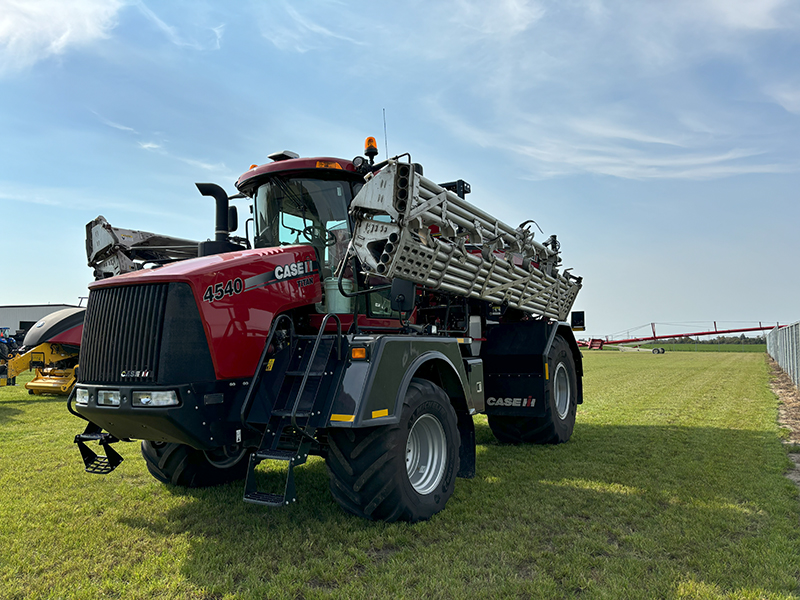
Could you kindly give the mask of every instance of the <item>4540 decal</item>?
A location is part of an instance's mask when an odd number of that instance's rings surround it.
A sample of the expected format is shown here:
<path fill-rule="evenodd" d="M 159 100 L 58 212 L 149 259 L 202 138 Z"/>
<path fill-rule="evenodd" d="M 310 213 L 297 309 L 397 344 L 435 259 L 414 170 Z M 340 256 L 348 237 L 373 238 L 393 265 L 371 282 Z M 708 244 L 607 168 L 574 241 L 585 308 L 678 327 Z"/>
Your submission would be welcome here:
<path fill-rule="evenodd" d="M 242 293 L 244 290 L 244 284 L 241 278 L 235 278 L 224 283 L 220 282 L 207 287 L 203 295 L 203 300 L 207 302 L 211 302 L 220 300 L 227 296 L 231 296 Z"/>

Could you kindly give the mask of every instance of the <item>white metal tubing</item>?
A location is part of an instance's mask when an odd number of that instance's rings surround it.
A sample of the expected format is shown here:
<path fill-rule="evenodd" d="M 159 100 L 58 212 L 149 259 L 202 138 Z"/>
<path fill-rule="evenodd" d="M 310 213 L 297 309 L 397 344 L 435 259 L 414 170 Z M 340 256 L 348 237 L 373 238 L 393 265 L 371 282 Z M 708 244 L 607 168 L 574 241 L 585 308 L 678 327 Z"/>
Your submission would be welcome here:
<path fill-rule="evenodd" d="M 402 214 L 414 214 L 414 219 L 400 225 L 400 230 L 388 236 L 375 268 L 385 276 L 398 276 L 408 278 L 428 288 L 498 303 L 506 302 L 525 311 L 564 320 L 581 285 L 572 275 L 546 274 L 557 260 L 557 253 L 491 216 L 452 193 L 417 174 L 412 174 L 407 188 L 397 189 L 392 169 L 399 168 L 394 164 L 390 164 L 384 177 L 376 182 L 374 190 L 368 191 L 355 205 L 364 212 L 354 212 L 357 220 L 361 214 L 367 216 L 393 210 L 390 206 L 400 206 L 398 192 L 404 193 Z M 499 236 L 509 252 L 484 258 L 484 254 L 467 252 L 459 240 L 453 240 L 446 234 L 459 228 L 484 240 L 486 245 Z M 375 230 L 367 228 L 362 236 L 355 235 L 354 240 L 365 240 L 360 246 L 357 242 L 355 250 L 363 254 L 367 264 L 372 264 L 366 244 L 380 241 L 383 236 L 375 236 Z M 423 235 L 431 225 L 438 225 L 443 235 L 419 240 L 415 234 Z M 447 202 L 431 205 L 416 214 L 422 204 L 443 194 Z M 514 264 L 514 253 L 525 257 L 527 268 Z M 544 268 L 533 267 L 534 261 L 545 262 Z"/>
<path fill-rule="evenodd" d="M 459 289 L 461 293 L 472 293 L 475 288 L 482 289 L 491 270 L 491 263 L 478 259 L 480 266 L 463 263 L 445 265 L 442 259 L 447 260 L 447 254 L 439 250 L 436 257 L 440 259 L 435 261 L 429 274 L 429 278 L 426 284 L 435 287 L 437 282 L 444 281 Z M 508 289 L 509 301 L 519 303 L 527 286 L 528 291 L 527 296 L 535 296 L 546 289 L 562 293 L 567 286 L 564 281 L 555 287 L 556 279 L 545 275 L 539 271 L 531 274 L 514 265 L 513 269 L 518 278 L 507 277 L 503 272 L 508 263 L 498 260 L 501 269 L 492 272 L 487 287 L 491 289 L 506 284 L 512 284 Z M 543 299 L 534 298 L 524 304 L 532 304 L 543 309 L 548 303 Z M 502 301 L 506 296 L 505 290 L 501 293 L 494 294 L 486 298 L 496 301 Z"/>
<path fill-rule="evenodd" d="M 478 222 L 482 230 L 477 232 L 474 221 L 469 220 L 467 216 L 461 213 L 455 208 L 448 206 L 447 211 L 447 220 L 467 230 L 467 231 L 480 233 L 483 238 L 494 238 L 497 234 L 493 228 L 488 227 L 486 223 Z M 441 226 L 449 224 L 442 219 L 442 211 L 441 207 L 432 207 L 423 212 L 420 216 L 424 221 Z M 554 252 L 548 248 L 539 243 L 530 239 L 526 242 L 534 247 L 537 253 L 544 258 L 552 256 Z M 513 246 L 518 241 L 516 236 L 501 230 L 500 235 L 503 241 L 506 245 Z"/>
<path fill-rule="evenodd" d="M 459 224 L 470 229 L 474 229 L 474 224 L 468 219 L 473 218 L 481 224 L 487 232 L 493 233 L 496 225 L 504 234 L 504 240 L 510 244 L 517 240 L 517 230 L 486 213 L 477 207 L 463 200 L 456 194 L 441 187 L 424 177 L 418 175 L 420 186 L 420 198 L 427 200 L 437 195 L 443 191 L 447 192 L 448 205 L 447 210 L 448 216 L 452 213 L 466 220 L 466 224 Z M 529 240 L 529 243 L 546 256 L 554 254 L 552 250 L 533 240 Z M 430 212 L 441 215 L 441 207 L 433 207 Z"/>

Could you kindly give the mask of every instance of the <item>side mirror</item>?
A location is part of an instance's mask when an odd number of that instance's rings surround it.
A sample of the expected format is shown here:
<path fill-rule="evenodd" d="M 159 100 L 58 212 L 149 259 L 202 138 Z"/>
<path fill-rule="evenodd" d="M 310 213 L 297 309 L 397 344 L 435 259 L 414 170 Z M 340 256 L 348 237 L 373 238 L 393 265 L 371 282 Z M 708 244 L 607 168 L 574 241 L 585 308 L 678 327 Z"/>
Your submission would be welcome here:
<path fill-rule="evenodd" d="M 238 228 L 238 212 L 236 206 L 229 206 L 228 211 L 228 232 L 235 232 Z"/>
<path fill-rule="evenodd" d="M 416 297 L 416 284 L 406 280 L 395 278 L 392 280 L 390 293 L 391 309 L 402 313 L 407 313 L 412 311 L 415 305 Z"/>
<path fill-rule="evenodd" d="M 571 314 L 571 328 L 575 331 L 585 331 L 585 315 L 584 311 L 573 311 Z"/>

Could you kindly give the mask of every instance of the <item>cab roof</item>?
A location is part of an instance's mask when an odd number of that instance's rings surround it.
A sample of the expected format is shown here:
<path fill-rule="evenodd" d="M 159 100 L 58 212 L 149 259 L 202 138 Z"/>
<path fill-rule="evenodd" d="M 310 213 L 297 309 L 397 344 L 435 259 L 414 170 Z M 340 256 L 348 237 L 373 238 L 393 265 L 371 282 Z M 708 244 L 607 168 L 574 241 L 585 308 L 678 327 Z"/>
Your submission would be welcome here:
<path fill-rule="evenodd" d="M 303 157 L 294 159 L 280 160 L 253 167 L 247 172 L 240 176 L 236 183 L 236 187 L 241 191 L 251 188 L 261 176 L 285 172 L 314 170 L 321 169 L 329 173 L 334 172 L 345 172 L 356 174 L 356 170 L 352 161 L 333 157 L 316 157 L 310 158 Z"/>

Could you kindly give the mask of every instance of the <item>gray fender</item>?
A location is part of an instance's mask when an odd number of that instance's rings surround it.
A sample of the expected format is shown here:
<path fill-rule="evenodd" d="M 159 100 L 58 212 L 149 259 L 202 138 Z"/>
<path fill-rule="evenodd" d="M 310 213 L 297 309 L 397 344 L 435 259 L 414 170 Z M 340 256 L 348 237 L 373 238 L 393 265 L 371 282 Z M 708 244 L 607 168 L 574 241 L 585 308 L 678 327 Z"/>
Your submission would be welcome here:
<path fill-rule="evenodd" d="M 457 368 L 447 356 L 437 351 L 430 351 L 416 358 L 409 366 L 403 378 L 396 394 L 394 415 L 399 418 L 405 396 L 411 381 L 425 364 L 431 361 L 441 361 L 449 371 L 450 377 L 443 378 L 443 389 L 450 398 L 451 402 L 456 410 L 466 410 L 466 392 L 462 378 Z M 438 385 L 438 381 L 432 381 Z M 428 380 L 429 377 L 422 377 Z"/>

